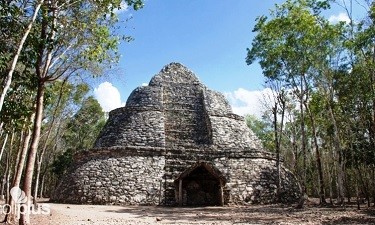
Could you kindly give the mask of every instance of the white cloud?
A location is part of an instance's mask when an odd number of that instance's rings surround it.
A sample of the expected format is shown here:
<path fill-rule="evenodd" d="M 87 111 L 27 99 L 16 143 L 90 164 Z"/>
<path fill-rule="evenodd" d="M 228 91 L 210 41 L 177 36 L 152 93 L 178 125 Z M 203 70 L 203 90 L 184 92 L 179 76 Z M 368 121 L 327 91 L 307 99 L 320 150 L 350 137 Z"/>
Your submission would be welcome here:
<path fill-rule="evenodd" d="M 110 82 L 103 82 L 105 83 L 101 83 L 98 87 L 94 89 L 94 95 L 95 97 L 98 101 L 103 109 L 103 111 L 108 112 L 114 109 L 124 106 L 125 104 L 121 102 L 121 98 L 120 93 L 117 88 L 113 86 Z"/>
<path fill-rule="evenodd" d="M 122 1 L 120 5 L 121 8 L 120 9 L 116 9 L 115 8 L 114 13 L 119 14 L 123 13 L 124 12 L 128 11 L 128 7 L 129 7 L 126 2 Z"/>
<path fill-rule="evenodd" d="M 344 22 L 348 24 L 350 23 L 350 19 L 346 13 L 345 13 L 342 12 L 337 15 L 331 15 L 328 20 L 329 20 L 330 23 L 335 24 L 339 22 Z"/>
<path fill-rule="evenodd" d="M 271 89 L 267 88 L 262 90 L 250 91 L 243 88 L 239 88 L 233 92 L 223 93 L 229 101 L 232 107 L 234 113 L 244 116 L 244 115 L 251 114 L 256 116 L 260 118 L 265 110 L 264 103 L 266 101 L 271 101 L 271 97 L 272 93 Z"/>

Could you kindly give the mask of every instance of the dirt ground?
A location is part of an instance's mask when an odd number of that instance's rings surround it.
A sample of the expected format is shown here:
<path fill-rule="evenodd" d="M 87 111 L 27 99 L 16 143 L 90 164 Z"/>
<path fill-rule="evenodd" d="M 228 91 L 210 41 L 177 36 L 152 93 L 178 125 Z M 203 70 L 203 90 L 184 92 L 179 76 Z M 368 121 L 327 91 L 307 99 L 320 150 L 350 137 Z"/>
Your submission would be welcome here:
<path fill-rule="evenodd" d="M 349 205 L 344 208 L 340 207 L 319 207 L 313 202 L 308 202 L 304 209 L 295 209 L 294 206 L 278 205 L 262 205 L 240 206 L 212 207 L 197 207 L 193 208 L 181 207 L 136 206 L 110 206 L 88 205 L 78 205 L 58 204 L 45 202 L 44 204 L 48 204 L 52 212 L 48 215 L 32 215 L 32 224 L 39 225 L 119 225 L 127 224 L 131 225 L 158 224 L 205 224 L 215 225 L 222 224 L 226 225 L 233 224 L 309 224 L 375 224 L 375 207 L 367 208 L 364 204 L 361 210 L 357 210 L 355 205 Z"/>

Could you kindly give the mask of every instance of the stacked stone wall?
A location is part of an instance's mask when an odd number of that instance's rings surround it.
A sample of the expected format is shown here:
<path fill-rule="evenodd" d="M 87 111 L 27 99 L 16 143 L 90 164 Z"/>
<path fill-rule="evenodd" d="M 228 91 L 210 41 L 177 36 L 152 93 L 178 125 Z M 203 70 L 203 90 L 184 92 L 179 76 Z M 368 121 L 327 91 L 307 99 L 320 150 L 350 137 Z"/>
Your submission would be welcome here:
<path fill-rule="evenodd" d="M 164 86 L 172 84 L 176 84 L 201 85 L 202 87 L 202 84 L 192 71 L 190 70 L 178 63 L 171 63 L 168 65 L 164 66 L 160 72 L 156 75 L 152 77 L 151 81 L 149 82 L 149 86 Z"/>
<path fill-rule="evenodd" d="M 138 110 L 150 111 L 162 111 L 163 109 L 163 93 L 161 88 L 160 87 L 148 86 L 142 86 L 137 88 L 136 88 L 130 95 L 126 103 L 126 106 L 130 109 L 134 108 Z"/>
<path fill-rule="evenodd" d="M 194 149 L 170 149 L 167 151 L 165 168 L 165 199 L 163 204 L 172 205 L 176 205 L 175 192 L 176 189 L 174 181 L 180 174 L 197 162 L 208 162 L 222 173 L 227 180 L 227 182 L 224 188 L 228 196 L 225 203 L 239 204 L 266 203 L 272 203 L 277 202 L 276 193 L 277 176 L 276 163 L 274 155 L 267 153 L 254 151 L 249 154 L 244 153 L 238 154 L 239 150 L 235 149 L 223 151 L 219 151 L 215 149 L 206 148 L 204 150 Z M 296 201 L 300 196 L 301 190 L 295 177 L 292 173 L 282 166 L 281 168 L 282 186 L 282 201 L 286 203 Z"/>
<path fill-rule="evenodd" d="M 58 189 L 58 194 L 54 195 L 54 199 L 60 202 L 73 203 L 98 204 L 149 205 L 159 205 L 164 197 L 163 174 L 164 176 L 165 156 L 129 156 L 127 157 L 104 157 L 82 163 L 73 170 L 75 171 L 68 175 L 74 183 L 61 183 Z"/>
<path fill-rule="evenodd" d="M 128 99 L 126 107 L 117 109 L 110 113 L 108 121 L 103 129 L 96 142 L 94 147 L 131 146 L 140 146 L 161 147 L 165 146 L 164 114 L 162 100 L 162 89 L 153 87 L 147 86 L 145 87 L 140 87 L 134 90 Z"/>
<path fill-rule="evenodd" d="M 233 113 L 229 103 L 221 93 L 205 88 L 204 91 L 204 102 L 205 108 L 208 114 L 212 116 L 226 116 Z"/>
<path fill-rule="evenodd" d="M 274 203 L 278 201 L 277 196 L 277 177 L 276 162 L 277 161 L 263 158 L 227 158 L 223 157 L 214 159 L 213 163 L 227 178 L 226 186 L 224 188 L 230 193 L 229 203 L 242 204 L 247 203 L 251 204 L 258 203 Z M 292 202 L 299 198 L 301 190 L 296 179 L 292 173 L 285 168 L 281 166 L 281 175 L 282 185 L 281 190 L 283 202 Z"/>
<path fill-rule="evenodd" d="M 205 116 L 204 107 L 202 99 L 202 92 L 201 87 L 197 85 L 179 84 L 174 83 L 163 87 L 163 90 L 165 126 L 166 141 L 167 145 L 184 146 L 207 144 L 211 143 L 210 128 Z"/>
<path fill-rule="evenodd" d="M 221 148 L 228 149 L 232 148 L 241 149 L 247 148 L 256 149 L 262 149 L 261 144 L 257 139 L 254 133 L 250 130 L 248 128 L 242 117 L 228 115 L 228 116 L 224 117 L 214 116 L 210 116 L 212 130 L 212 134 L 213 144 Z"/>
<path fill-rule="evenodd" d="M 111 132 L 105 133 L 103 132 L 100 138 L 96 142 L 95 147 L 127 146 L 140 146 L 161 147 L 165 146 L 164 121 L 164 116 L 163 112 L 157 111 L 127 111 L 121 115 L 121 118 L 117 117 L 117 119 L 107 123 L 105 129 L 111 130 Z M 117 120 L 122 120 L 118 123 Z"/>
<path fill-rule="evenodd" d="M 255 203 L 271 203 L 276 202 L 276 164 L 273 155 L 256 152 L 238 154 L 238 150 L 219 151 L 206 146 L 206 148 L 198 149 L 175 148 L 171 149 L 155 148 L 150 149 L 137 147 L 129 148 L 119 148 L 99 149 L 88 151 L 75 156 L 76 166 L 62 179 L 69 182 L 61 182 L 52 199 L 61 202 L 95 204 L 164 205 L 176 205 L 175 192 L 176 188 L 174 182 L 180 174 L 198 162 L 207 162 L 219 170 L 227 180 L 224 189 L 227 195 L 226 203 L 238 204 Z M 282 166 L 282 202 L 292 202 L 298 200 L 300 193 L 300 188 L 294 176 Z"/>

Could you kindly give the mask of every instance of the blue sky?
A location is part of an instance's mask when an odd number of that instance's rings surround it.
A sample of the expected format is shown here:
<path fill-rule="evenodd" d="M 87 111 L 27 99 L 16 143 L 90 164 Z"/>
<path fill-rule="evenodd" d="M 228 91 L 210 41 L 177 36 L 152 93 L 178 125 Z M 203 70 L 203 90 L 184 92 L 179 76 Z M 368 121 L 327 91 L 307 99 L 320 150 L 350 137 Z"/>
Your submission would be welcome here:
<path fill-rule="evenodd" d="M 259 110 L 259 105 L 256 101 L 264 91 L 263 84 L 264 79 L 260 67 L 256 64 L 249 66 L 245 63 L 246 48 L 250 47 L 253 36 L 252 30 L 257 17 L 268 13 L 275 3 L 280 3 L 284 1 L 268 0 L 261 1 L 249 0 L 151 0 L 146 0 L 144 8 L 135 12 L 131 10 L 124 11 L 119 14 L 122 21 L 132 15 L 132 19 L 122 27 L 123 33 L 132 36 L 135 40 L 129 43 L 121 43 L 120 52 L 122 56 L 120 62 L 116 70 L 100 80 L 101 83 L 95 84 L 96 89 L 94 93 L 103 107 L 107 111 L 124 103 L 132 90 L 144 83 L 148 83 L 152 76 L 158 73 L 163 66 L 171 62 L 180 62 L 192 70 L 205 85 L 212 89 L 225 93 L 229 99 L 236 112 L 240 114 L 255 113 Z M 337 9 L 330 12 L 334 17 L 344 10 Z"/>

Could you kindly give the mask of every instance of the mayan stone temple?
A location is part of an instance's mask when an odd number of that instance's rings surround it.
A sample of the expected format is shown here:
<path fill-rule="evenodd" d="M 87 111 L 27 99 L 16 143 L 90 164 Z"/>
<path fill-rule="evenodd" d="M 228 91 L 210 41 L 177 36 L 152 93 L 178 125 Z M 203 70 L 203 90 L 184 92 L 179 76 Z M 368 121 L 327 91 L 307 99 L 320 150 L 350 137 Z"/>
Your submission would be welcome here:
<path fill-rule="evenodd" d="M 170 63 L 151 79 L 149 85 L 136 88 L 127 100 L 126 106 L 111 111 L 107 122 L 96 142 L 93 149 L 83 151 L 74 156 L 74 165 L 61 181 L 52 197 L 54 201 L 70 203 L 95 204 L 210 206 L 230 204 L 272 203 L 277 201 L 277 177 L 276 158 L 272 153 L 264 151 L 259 141 L 246 125 L 244 118 L 233 113 L 229 104 L 222 94 L 209 89 L 198 80 L 194 73 L 179 63 Z M 295 202 L 300 196 L 300 187 L 294 176 L 282 166 L 281 171 L 282 183 L 281 198 L 282 202 Z"/>

